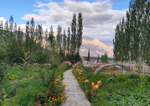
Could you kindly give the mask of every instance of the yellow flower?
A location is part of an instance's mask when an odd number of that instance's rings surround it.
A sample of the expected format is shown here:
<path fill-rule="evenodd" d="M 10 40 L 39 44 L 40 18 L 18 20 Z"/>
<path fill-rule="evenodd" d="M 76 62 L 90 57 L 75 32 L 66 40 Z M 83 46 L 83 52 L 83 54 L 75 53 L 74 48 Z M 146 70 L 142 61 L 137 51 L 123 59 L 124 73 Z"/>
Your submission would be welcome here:
<path fill-rule="evenodd" d="M 63 83 L 62 86 L 65 86 L 65 83 Z"/>
<path fill-rule="evenodd" d="M 85 80 L 85 83 L 88 83 L 89 81 L 90 80 Z"/>

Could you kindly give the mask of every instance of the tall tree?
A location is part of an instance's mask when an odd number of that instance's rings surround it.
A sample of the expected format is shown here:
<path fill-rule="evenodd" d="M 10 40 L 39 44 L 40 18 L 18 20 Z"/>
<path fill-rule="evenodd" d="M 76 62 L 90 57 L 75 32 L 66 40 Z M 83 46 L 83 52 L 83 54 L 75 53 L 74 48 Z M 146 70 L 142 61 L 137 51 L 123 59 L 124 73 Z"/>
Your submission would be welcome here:
<path fill-rule="evenodd" d="M 35 46 L 34 43 L 35 45 L 34 41 L 34 37 L 35 27 L 34 18 L 32 18 L 30 22 L 30 51 L 33 55 L 33 53 L 35 49 Z"/>
<path fill-rule="evenodd" d="M 69 55 L 70 51 L 70 46 L 71 48 L 70 44 L 71 46 L 70 38 L 71 32 L 70 31 L 70 27 L 68 27 L 68 31 L 67 44 L 67 50 Z"/>
<path fill-rule="evenodd" d="M 66 52 L 65 54 L 66 49 L 66 40 L 67 42 L 66 35 L 65 31 L 64 29 L 63 38 L 63 54 L 65 58 L 66 54 L 65 56 Z"/>
<path fill-rule="evenodd" d="M 30 39 L 29 34 L 29 20 L 26 24 L 26 39 L 25 37 L 26 43 L 26 51 L 30 52 L 29 51 L 30 45 L 29 44 L 30 40 L 29 42 Z"/>
<path fill-rule="evenodd" d="M 55 38 L 53 34 L 53 27 L 51 26 L 48 40 L 50 44 L 50 48 L 52 53 L 52 58 L 53 56 L 52 61 L 54 61 L 54 50 L 55 42 Z"/>
<path fill-rule="evenodd" d="M 72 34 L 71 41 L 71 47 L 72 53 L 75 57 L 76 49 L 76 14 L 74 14 L 73 17 L 71 27 Z"/>
<path fill-rule="evenodd" d="M 11 14 L 9 22 L 10 24 L 10 28 L 9 28 L 11 32 L 13 30 L 13 26 L 14 20 L 12 15 Z"/>
<path fill-rule="evenodd" d="M 87 61 L 90 61 L 90 49 L 88 49 L 88 54 Z"/>
<path fill-rule="evenodd" d="M 83 20 L 81 12 L 78 14 L 78 20 L 77 33 L 77 52 L 79 52 L 80 47 L 82 43 L 82 32 L 83 34 L 82 30 L 83 32 L 83 27 L 82 22 Z"/>

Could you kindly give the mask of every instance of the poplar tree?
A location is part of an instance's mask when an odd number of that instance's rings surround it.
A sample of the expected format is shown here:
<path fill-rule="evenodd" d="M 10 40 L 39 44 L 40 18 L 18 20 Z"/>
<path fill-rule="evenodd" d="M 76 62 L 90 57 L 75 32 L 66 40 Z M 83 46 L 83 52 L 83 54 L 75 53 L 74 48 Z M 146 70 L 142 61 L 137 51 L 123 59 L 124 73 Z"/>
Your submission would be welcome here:
<path fill-rule="evenodd" d="M 14 20 L 12 14 L 10 17 L 9 24 L 10 22 L 10 27 L 9 28 L 11 32 L 13 30 L 13 26 Z"/>
<path fill-rule="evenodd" d="M 70 27 L 68 27 L 68 31 L 67 44 L 67 50 L 69 55 L 70 51 L 71 43 L 70 40 L 71 42 L 70 38 L 71 32 L 70 31 Z"/>
<path fill-rule="evenodd" d="M 25 37 L 26 43 L 26 51 L 30 52 L 29 51 L 29 46 L 30 48 L 29 42 L 29 38 L 30 40 L 29 35 L 29 20 L 26 24 L 26 39 Z"/>
<path fill-rule="evenodd" d="M 66 34 L 64 29 L 63 38 L 63 55 L 65 58 L 66 54 L 65 56 L 66 52 L 65 54 L 66 48 L 66 40 L 67 42 L 66 38 Z"/>
<path fill-rule="evenodd" d="M 82 21 L 83 19 L 82 20 L 82 15 L 80 12 L 78 15 L 78 19 L 77 32 L 76 42 L 77 46 L 76 58 L 76 62 L 79 61 L 80 61 L 80 57 L 79 53 L 80 47 L 82 43 L 82 35 L 83 31 L 82 33 L 83 29 Z"/>
<path fill-rule="evenodd" d="M 90 61 L 90 49 L 88 49 L 88 54 L 87 61 Z"/>
<path fill-rule="evenodd" d="M 76 51 L 76 14 L 74 14 L 73 17 L 71 27 L 72 34 L 71 41 L 71 46 L 73 47 L 71 47 L 73 55 L 75 55 Z"/>
<path fill-rule="evenodd" d="M 79 52 L 80 47 L 82 43 L 82 35 L 83 31 L 82 33 L 83 29 L 82 20 L 83 22 L 82 14 L 80 12 L 78 15 L 78 21 L 77 34 L 77 52 Z"/>
<path fill-rule="evenodd" d="M 53 34 L 54 34 L 53 31 L 53 27 L 51 25 L 50 30 L 49 36 L 48 40 L 50 44 L 50 48 L 52 53 L 51 52 L 52 56 L 52 61 L 54 61 L 54 51 L 55 47 L 54 49 L 55 43 L 55 38 Z"/>
<path fill-rule="evenodd" d="M 34 43 L 34 34 L 35 30 L 34 32 L 35 28 L 34 18 L 32 18 L 30 22 L 30 51 L 33 55 L 34 50 L 36 49 Z"/>

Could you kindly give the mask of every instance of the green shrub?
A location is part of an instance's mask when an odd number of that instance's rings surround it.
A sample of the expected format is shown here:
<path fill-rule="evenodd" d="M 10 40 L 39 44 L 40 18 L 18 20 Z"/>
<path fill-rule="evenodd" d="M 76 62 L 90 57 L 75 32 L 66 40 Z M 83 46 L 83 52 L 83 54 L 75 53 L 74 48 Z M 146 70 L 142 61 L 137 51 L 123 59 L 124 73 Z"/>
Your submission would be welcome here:
<path fill-rule="evenodd" d="M 36 54 L 36 58 L 35 58 L 37 63 L 45 63 L 49 61 L 50 61 L 50 57 L 47 53 L 39 52 Z"/>
<path fill-rule="evenodd" d="M 57 69 L 58 68 L 58 64 L 54 63 L 52 63 L 49 69 Z"/>
<path fill-rule="evenodd" d="M 139 75 L 135 74 L 129 74 L 128 77 L 130 79 L 140 79 Z"/>
<path fill-rule="evenodd" d="M 119 75 L 119 76 L 115 78 L 115 79 L 116 82 L 123 81 L 121 82 L 126 81 L 126 76 L 122 74 Z"/>
<path fill-rule="evenodd" d="M 150 82 L 150 76 L 146 76 L 147 81 Z"/>

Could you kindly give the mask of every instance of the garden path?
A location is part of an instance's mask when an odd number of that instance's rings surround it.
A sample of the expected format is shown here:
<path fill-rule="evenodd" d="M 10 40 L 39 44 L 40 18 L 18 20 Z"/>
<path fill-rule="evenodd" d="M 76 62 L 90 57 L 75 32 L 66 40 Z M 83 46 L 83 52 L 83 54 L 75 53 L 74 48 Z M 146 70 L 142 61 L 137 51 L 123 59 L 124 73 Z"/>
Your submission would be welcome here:
<path fill-rule="evenodd" d="M 64 101 L 62 105 L 63 106 L 91 106 L 90 102 L 88 101 L 84 93 L 77 82 L 77 81 L 72 73 L 72 69 L 67 70 L 65 73 L 64 71 L 64 76 L 63 83 L 64 83 L 66 84 L 65 89 L 65 91 L 63 91 L 67 94 L 65 95 L 70 95 L 68 96 L 70 97 L 65 100 Z"/>

